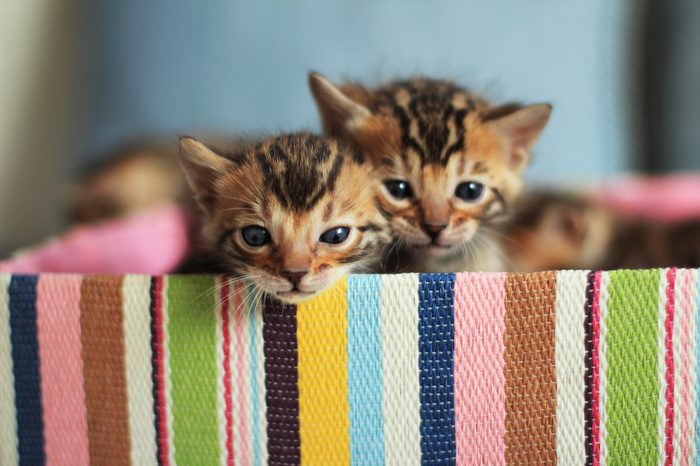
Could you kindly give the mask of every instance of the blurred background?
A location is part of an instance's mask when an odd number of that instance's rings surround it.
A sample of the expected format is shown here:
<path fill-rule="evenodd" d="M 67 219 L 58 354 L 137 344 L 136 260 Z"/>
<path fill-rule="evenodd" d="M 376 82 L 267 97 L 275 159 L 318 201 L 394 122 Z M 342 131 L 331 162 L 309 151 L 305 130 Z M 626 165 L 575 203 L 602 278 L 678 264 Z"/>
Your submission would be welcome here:
<path fill-rule="evenodd" d="M 0 119 L 0 256 L 60 232 L 65 227 L 67 194 L 71 182 L 84 167 L 107 158 L 114 148 L 142 137 L 163 137 L 175 144 L 177 135 L 205 133 L 228 134 L 319 128 L 315 108 L 306 86 L 306 72 L 317 69 L 333 80 L 348 78 L 374 83 L 396 76 L 423 74 L 454 79 L 496 101 L 552 102 L 556 111 L 541 140 L 527 176 L 531 183 L 580 184 L 624 173 L 654 173 L 700 169 L 700 52 L 700 3 L 696 0 L 650 1 L 635 0 L 517 1 L 444 0 L 439 2 L 396 0 L 355 0 L 351 2 L 244 0 L 197 2 L 177 0 L 70 1 L 26 0 L 4 2 L 0 19 Z"/>

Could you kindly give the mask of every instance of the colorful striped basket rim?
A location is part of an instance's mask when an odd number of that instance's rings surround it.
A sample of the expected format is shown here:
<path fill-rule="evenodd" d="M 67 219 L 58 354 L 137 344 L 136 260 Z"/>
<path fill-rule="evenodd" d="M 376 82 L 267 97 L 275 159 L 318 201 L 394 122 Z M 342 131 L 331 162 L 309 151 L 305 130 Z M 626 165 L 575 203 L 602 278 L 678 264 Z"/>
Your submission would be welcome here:
<path fill-rule="evenodd" d="M 245 285 L 216 276 L 156 276 L 0 275 L 0 465 L 283 465 L 551 464 L 582 465 L 629 464 L 696 465 L 700 460 L 698 345 L 698 271 L 674 268 L 636 271 L 566 271 L 531 274 L 447 274 L 353 275 L 311 301 L 294 306 L 268 301 Z"/>

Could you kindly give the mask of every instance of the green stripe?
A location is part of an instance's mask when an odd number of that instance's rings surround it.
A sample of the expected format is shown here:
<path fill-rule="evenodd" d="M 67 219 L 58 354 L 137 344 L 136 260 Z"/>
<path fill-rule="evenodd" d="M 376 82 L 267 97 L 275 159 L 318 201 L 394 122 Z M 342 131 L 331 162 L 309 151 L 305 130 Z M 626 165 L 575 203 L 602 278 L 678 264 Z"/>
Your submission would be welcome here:
<path fill-rule="evenodd" d="M 658 460 L 657 411 L 659 393 L 658 372 L 658 328 L 659 270 L 621 271 L 610 272 L 607 327 L 609 332 L 607 339 L 608 346 L 607 425 L 608 464 L 643 464 L 656 465 Z"/>
<path fill-rule="evenodd" d="M 213 276 L 169 276 L 168 281 L 168 322 L 170 363 L 172 386 L 172 402 L 174 446 L 176 463 L 186 465 L 218 465 L 220 461 L 217 416 L 217 386 L 215 302 L 213 288 L 215 283 Z"/>

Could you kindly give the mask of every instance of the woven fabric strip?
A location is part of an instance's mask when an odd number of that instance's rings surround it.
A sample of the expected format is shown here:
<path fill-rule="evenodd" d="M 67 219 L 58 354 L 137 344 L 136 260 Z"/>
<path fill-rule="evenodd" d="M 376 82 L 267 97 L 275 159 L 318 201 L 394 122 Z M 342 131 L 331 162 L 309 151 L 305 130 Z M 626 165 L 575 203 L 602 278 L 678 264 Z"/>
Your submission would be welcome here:
<path fill-rule="evenodd" d="M 673 459 L 673 465 L 686 466 L 692 460 L 690 446 L 692 442 L 691 425 L 694 424 L 694 419 L 691 415 L 691 394 L 694 388 L 690 380 L 694 380 L 695 374 L 691 375 L 693 368 L 695 355 L 693 343 L 695 337 L 694 328 L 694 310 L 690 299 L 691 291 L 695 289 L 691 270 L 677 270 L 674 301 L 676 308 L 676 317 L 674 321 L 673 332 L 675 378 L 674 383 L 674 395 L 678 415 L 673 427 L 673 442 L 674 446 Z"/>
<path fill-rule="evenodd" d="M 219 420 L 219 450 L 221 455 L 220 460 L 221 464 L 230 465 L 234 464 L 235 451 L 234 446 L 233 417 L 234 413 L 233 406 L 231 363 L 231 334 L 232 330 L 231 319 L 231 306 L 234 310 L 241 307 L 240 296 L 235 290 L 231 291 L 230 281 L 224 277 L 217 277 L 216 286 L 219 296 L 216 304 L 215 311 L 217 335 L 216 348 L 218 375 L 217 383 L 218 387 L 217 399 L 219 411 L 223 418 Z"/>
<path fill-rule="evenodd" d="M 695 327 L 696 331 L 695 350 L 695 358 L 696 362 L 695 367 L 696 371 L 695 385 L 695 421 L 695 436 L 693 440 L 694 446 L 694 454 L 696 459 L 695 464 L 697 464 L 700 453 L 700 420 L 698 419 L 700 416 L 700 269 L 694 271 L 695 289 L 690 289 L 691 298 L 691 302 L 693 302 L 695 311 Z"/>
<path fill-rule="evenodd" d="M 10 274 L 0 274 L 0 465 L 14 465 L 18 463 L 17 438 L 17 418 L 15 406 L 15 395 L 13 369 L 13 352 L 10 331 L 10 312 L 9 289 L 11 278 Z"/>
<path fill-rule="evenodd" d="M 234 406 L 234 426 L 236 450 L 235 464 L 252 464 L 251 456 L 253 451 L 251 443 L 253 426 L 249 425 L 249 412 L 252 406 L 252 398 L 250 394 L 251 377 L 250 364 L 250 338 L 248 322 L 249 316 L 247 310 L 243 308 L 245 301 L 242 285 L 238 284 L 234 289 L 234 305 L 231 317 L 233 343 L 230 348 L 231 354 L 233 380 L 232 381 Z"/>
<path fill-rule="evenodd" d="M 176 463 L 187 465 L 214 465 L 220 462 L 217 391 L 216 340 L 214 278 L 209 276 L 169 276 L 168 281 L 168 324 L 170 363 L 172 386 L 173 449 Z"/>
<path fill-rule="evenodd" d="M 600 272 L 589 272 L 586 277 L 585 304 L 585 314 L 584 329 L 586 334 L 585 339 L 585 347 L 586 353 L 584 361 L 586 367 L 584 377 L 585 382 L 584 401 L 584 419 L 586 458 L 585 464 L 589 466 L 599 464 L 600 452 L 600 415 L 599 411 L 600 389 L 599 381 L 600 369 L 599 349 L 600 345 L 600 308 L 599 304 L 600 278 Z"/>
<path fill-rule="evenodd" d="M 144 276 L 126 276 L 123 283 L 124 315 L 124 335 L 130 443 L 131 447 L 131 464 L 136 465 L 157 465 L 157 455 L 156 440 L 152 372 L 151 331 L 151 278 Z"/>
<path fill-rule="evenodd" d="M 526 274 L 357 275 L 298 307 L 257 300 L 258 294 L 243 284 L 212 276 L 0 276 L 0 464 L 196 464 L 393 464 L 647 464 L 692 465 L 698 463 L 699 318 L 700 283 L 697 270 L 668 269 L 660 270 Z"/>
<path fill-rule="evenodd" d="M 298 370 L 300 434 L 301 442 L 301 459 L 304 464 L 333 464 L 341 465 L 350 463 L 348 387 L 347 382 L 347 306 L 346 293 L 347 283 L 344 278 L 313 300 L 303 302 L 297 305 Z"/>
<path fill-rule="evenodd" d="M 454 367 L 457 464 L 505 464 L 505 380 L 503 351 L 504 321 L 504 290 L 505 274 L 456 274 L 454 318 L 455 322 Z"/>
<path fill-rule="evenodd" d="M 130 465 L 130 447 L 124 353 L 122 282 L 124 278 L 115 276 L 86 276 L 81 284 L 81 339 L 88 427 L 90 465 Z"/>
<path fill-rule="evenodd" d="M 262 304 L 260 299 L 255 299 L 253 290 L 249 290 L 245 299 L 248 305 L 250 321 L 249 326 L 250 337 L 251 371 L 251 387 L 252 405 L 249 411 L 251 425 L 256 427 L 253 432 L 252 438 L 253 462 L 254 466 L 268 464 L 268 452 L 267 419 L 265 414 L 267 410 L 266 401 L 265 366 L 264 336 L 263 331 L 264 325 Z"/>
<path fill-rule="evenodd" d="M 81 277 L 77 276 L 53 275 L 41 276 L 37 285 L 37 321 L 43 408 L 46 457 L 49 464 L 89 464 L 87 420 L 83 382 L 83 363 L 81 355 L 80 308 Z"/>
<path fill-rule="evenodd" d="M 377 275 L 355 275 L 348 278 L 347 304 L 348 336 L 348 392 L 350 411 L 350 443 L 352 464 L 363 465 L 384 465 L 384 446 L 382 408 L 382 364 L 380 296 L 381 278 Z"/>
<path fill-rule="evenodd" d="M 660 384 L 659 419 L 664 421 L 659 426 L 660 451 L 662 455 L 663 463 L 667 466 L 671 466 L 673 457 L 673 433 L 675 421 L 675 400 L 674 396 L 675 386 L 675 366 L 673 340 L 673 330 L 676 319 L 675 293 L 676 281 L 676 269 L 672 268 L 662 272 L 662 279 L 660 285 L 660 306 L 664 307 L 665 313 L 660 315 L 659 323 L 663 325 L 663 332 L 659 332 L 659 359 L 663 358 L 663 364 L 659 363 L 660 373 L 660 378 L 664 383 Z"/>
<path fill-rule="evenodd" d="M 419 276 L 415 274 L 381 276 L 380 304 L 381 308 L 382 374 L 383 389 L 382 398 L 383 407 L 385 463 L 390 466 L 417 465 L 421 462 L 420 405 L 419 363 L 418 298 Z"/>
<path fill-rule="evenodd" d="M 265 365 L 265 382 L 267 413 L 267 426 L 269 465 L 293 465 L 300 464 L 301 460 L 299 429 L 298 355 L 297 350 L 297 330 L 296 307 L 292 305 L 285 305 L 269 299 L 264 299 L 264 324 L 263 328 Z"/>
<path fill-rule="evenodd" d="M 556 463 L 556 387 L 554 334 L 555 324 L 555 272 L 525 275 L 509 274 L 506 280 L 505 352 L 506 396 L 506 461 L 510 464 Z"/>
<path fill-rule="evenodd" d="M 241 283 L 237 283 L 230 289 L 228 297 L 230 315 L 229 319 L 231 342 L 229 346 L 230 374 L 231 400 L 232 414 L 227 413 L 227 419 L 230 419 L 233 436 L 233 454 L 232 461 L 228 464 L 252 464 L 259 462 L 261 453 L 260 446 L 256 438 L 259 438 L 258 431 L 265 426 L 253 421 L 255 412 L 260 411 L 258 394 L 254 391 L 258 383 L 254 366 L 264 364 L 264 360 L 253 359 L 257 353 L 257 348 L 253 345 L 252 340 L 255 336 L 255 332 L 251 332 L 251 325 L 259 316 L 252 315 L 249 306 L 252 298 L 249 293 L 248 287 L 244 287 Z"/>
<path fill-rule="evenodd" d="M 659 389 L 658 368 L 658 304 L 660 271 L 656 270 L 643 271 L 618 271 L 610 272 L 607 324 L 608 332 L 604 337 L 607 342 L 607 381 L 606 423 L 607 435 L 605 441 L 607 449 L 606 461 L 610 463 L 644 464 L 657 464 L 659 457 L 657 425 L 658 421 Z"/>
<path fill-rule="evenodd" d="M 454 346 L 454 274 L 421 274 L 419 289 L 419 333 L 421 404 L 421 447 L 423 464 L 434 464 L 441 461 L 452 463 L 456 461 L 453 364 Z"/>
<path fill-rule="evenodd" d="M 594 324 L 597 328 L 594 333 L 600 337 L 597 343 L 598 350 L 596 355 L 597 363 L 594 367 L 597 380 L 597 399 L 594 398 L 595 405 L 594 414 L 594 425 L 595 431 L 594 436 L 596 440 L 594 444 L 594 462 L 596 466 L 600 464 L 606 465 L 609 457 L 608 438 L 608 424 L 609 420 L 608 405 L 608 363 L 609 349 L 608 338 L 609 332 L 608 321 L 609 309 L 608 305 L 610 276 L 607 272 L 596 272 L 594 276 Z"/>
<path fill-rule="evenodd" d="M 39 364 L 36 318 L 36 291 L 37 277 L 29 276 L 14 276 L 11 281 L 9 289 L 10 327 L 14 373 L 19 465 L 44 464 L 45 458 Z"/>
<path fill-rule="evenodd" d="M 168 398 L 166 394 L 167 388 L 166 376 L 167 344 L 165 336 L 167 332 L 167 326 L 165 322 L 164 297 L 164 277 L 151 277 L 150 290 L 151 344 L 152 364 L 153 404 L 156 448 L 158 464 L 165 466 L 172 464 L 169 446 Z"/>
<path fill-rule="evenodd" d="M 585 380 L 586 344 L 585 308 L 586 300 L 587 271 L 562 271 L 557 274 L 556 281 L 555 338 L 556 378 L 556 441 L 557 463 L 567 465 L 582 465 L 586 464 L 585 431 L 586 421 L 583 395 L 586 391 Z"/>

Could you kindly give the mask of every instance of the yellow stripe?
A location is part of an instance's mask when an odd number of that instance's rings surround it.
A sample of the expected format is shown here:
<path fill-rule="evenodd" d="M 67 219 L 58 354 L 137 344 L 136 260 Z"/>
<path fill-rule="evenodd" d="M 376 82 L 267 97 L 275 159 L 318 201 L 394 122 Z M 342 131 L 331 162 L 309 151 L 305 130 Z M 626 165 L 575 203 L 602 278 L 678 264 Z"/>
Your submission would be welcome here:
<path fill-rule="evenodd" d="M 343 279 L 314 299 L 298 305 L 297 316 L 299 405 L 301 450 L 302 464 L 332 464 L 337 465 L 350 464 L 348 391 L 347 384 L 347 302 L 346 297 L 347 281 Z"/>

